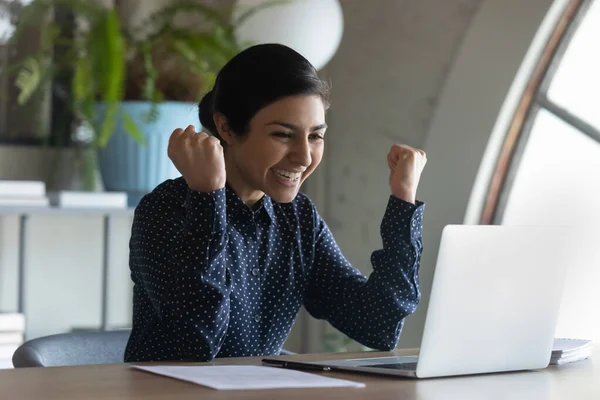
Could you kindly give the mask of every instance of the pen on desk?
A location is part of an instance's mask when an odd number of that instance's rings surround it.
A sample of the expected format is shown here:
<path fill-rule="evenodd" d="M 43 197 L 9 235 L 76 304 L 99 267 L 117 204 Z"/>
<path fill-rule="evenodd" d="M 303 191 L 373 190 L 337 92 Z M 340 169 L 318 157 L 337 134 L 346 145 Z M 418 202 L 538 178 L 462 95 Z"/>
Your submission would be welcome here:
<path fill-rule="evenodd" d="M 273 359 L 262 359 L 262 363 L 269 366 L 301 370 L 326 371 L 330 371 L 330 367 L 321 365 L 305 363 Z"/>

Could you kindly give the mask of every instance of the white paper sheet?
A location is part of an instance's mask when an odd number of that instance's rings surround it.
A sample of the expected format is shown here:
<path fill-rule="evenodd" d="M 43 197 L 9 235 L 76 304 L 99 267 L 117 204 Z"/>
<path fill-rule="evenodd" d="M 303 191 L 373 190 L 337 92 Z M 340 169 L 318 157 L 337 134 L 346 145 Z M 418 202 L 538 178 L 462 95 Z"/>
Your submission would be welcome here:
<path fill-rule="evenodd" d="M 268 389 L 277 388 L 314 388 L 337 387 L 346 387 L 363 388 L 365 384 L 356 382 L 332 378 L 304 372 L 288 369 L 258 366 L 133 366 L 133 368 L 186 381 L 220 390 Z"/>

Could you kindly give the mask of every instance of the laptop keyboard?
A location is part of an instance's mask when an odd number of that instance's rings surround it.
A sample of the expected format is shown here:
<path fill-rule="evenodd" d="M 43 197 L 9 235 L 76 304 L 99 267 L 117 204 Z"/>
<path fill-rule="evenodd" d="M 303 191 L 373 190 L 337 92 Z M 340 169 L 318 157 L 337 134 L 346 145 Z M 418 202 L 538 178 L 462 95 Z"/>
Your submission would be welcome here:
<path fill-rule="evenodd" d="M 361 367 L 379 368 L 390 369 L 398 370 L 415 371 L 417 367 L 417 363 L 415 362 L 409 362 L 407 363 L 401 363 L 383 364 L 365 365 L 361 365 Z"/>

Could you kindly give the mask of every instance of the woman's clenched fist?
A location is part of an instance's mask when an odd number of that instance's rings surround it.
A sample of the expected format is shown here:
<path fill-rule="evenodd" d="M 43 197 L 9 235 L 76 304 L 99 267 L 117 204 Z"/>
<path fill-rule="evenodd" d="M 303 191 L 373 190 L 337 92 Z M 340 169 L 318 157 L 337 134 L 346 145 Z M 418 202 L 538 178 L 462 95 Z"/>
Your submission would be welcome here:
<path fill-rule="evenodd" d="M 181 129 L 176 129 L 170 136 L 168 147 L 168 156 L 186 181 L 189 188 L 195 191 L 204 192 L 210 192 L 225 187 L 226 181 L 226 173 L 223 148 L 218 139 L 203 132 L 196 132 L 193 126 L 189 125 L 185 130 Z"/>
<path fill-rule="evenodd" d="M 416 199 L 416 194 L 421 174 L 427 161 L 426 155 L 424 151 L 406 145 L 394 144 L 388 154 L 387 160 L 390 171 L 390 185 L 392 193 L 394 196 L 411 203 L 415 203 Z"/>

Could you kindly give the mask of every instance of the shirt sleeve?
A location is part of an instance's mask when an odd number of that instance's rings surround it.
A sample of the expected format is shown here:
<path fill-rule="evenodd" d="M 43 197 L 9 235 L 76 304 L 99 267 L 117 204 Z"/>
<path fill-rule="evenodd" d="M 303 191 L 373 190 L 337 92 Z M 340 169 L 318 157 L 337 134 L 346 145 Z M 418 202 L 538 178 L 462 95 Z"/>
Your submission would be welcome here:
<path fill-rule="evenodd" d="M 183 206 L 171 193 L 154 192 L 144 197 L 135 212 L 130 243 L 130 263 L 134 284 L 141 286 L 150 300 L 155 312 L 167 331 L 172 332 L 175 347 L 183 360 L 212 360 L 218 352 L 224 340 L 229 321 L 229 299 L 231 287 L 229 272 L 225 268 L 224 252 L 227 242 L 225 189 L 209 193 L 200 193 L 188 189 Z"/>
<path fill-rule="evenodd" d="M 371 259 L 373 271 L 368 278 L 364 276 L 344 258 L 329 228 L 315 210 L 316 230 L 314 260 L 310 272 L 304 302 L 307 311 L 316 318 L 328 320 L 337 329 L 365 346 L 380 350 L 392 350 L 397 344 L 405 317 L 414 312 L 420 299 L 418 276 L 420 258 L 422 253 L 422 223 L 424 204 L 418 201 L 416 205 L 391 196 L 381 226 L 383 248 L 372 253 Z"/>

